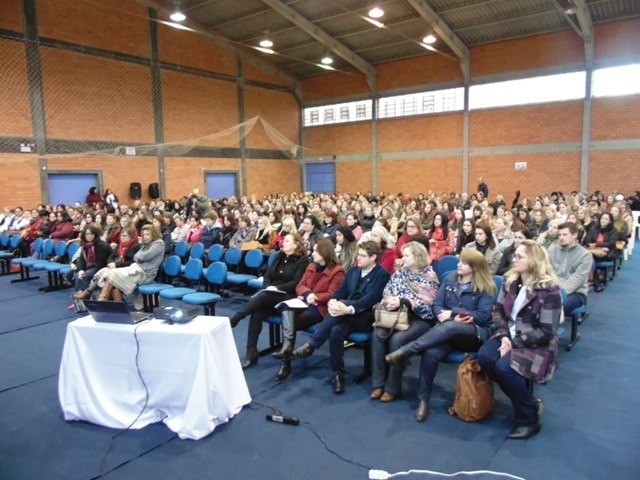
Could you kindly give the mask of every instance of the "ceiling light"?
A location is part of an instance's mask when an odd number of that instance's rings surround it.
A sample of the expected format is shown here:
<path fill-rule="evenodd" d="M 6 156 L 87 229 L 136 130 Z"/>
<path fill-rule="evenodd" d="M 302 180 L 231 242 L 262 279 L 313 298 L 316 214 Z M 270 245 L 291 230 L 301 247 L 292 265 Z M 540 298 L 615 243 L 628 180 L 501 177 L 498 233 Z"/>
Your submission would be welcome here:
<path fill-rule="evenodd" d="M 432 33 L 428 33 L 422 40 L 422 42 L 429 45 L 434 43 L 437 41 L 437 37 Z"/>
<path fill-rule="evenodd" d="M 361 17 L 365 20 L 372 24 L 378 28 L 384 28 L 384 23 L 378 21 L 371 18 L 365 17 Z"/>
<path fill-rule="evenodd" d="M 325 65 L 329 65 L 333 63 L 333 59 L 330 56 L 326 55 L 321 59 L 321 63 Z"/>
<path fill-rule="evenodd" d="M 376 6 L 377 7 L 372 8 L 368 13 L 369 17 L 376 19 L 376 18 L 380 18 L 384 15 L 384 11 L 380 8 Z"/>
<path fill-rule="evenodd" d="M 170 15 L 170 19 L 175 22 L 181 22 L 185 20 L 186 20 L 186 16 L 181 12 L 177 10 Z"/>
<path fill-rule="evenodd" d="M 275 54 L 275 51 L 269 48 L 261 47 L 254 47 L 255 49 L 264 53 L 271 54 Z"/>
<path fill-rule="evenodd" d="M 326 70 L 333 71 L 337 70 L 335 68 L 330 66 L 331 65 L 322 64 L 318 64 L 318 66 Z"/>
<path fill-rule="evenodd" d="M 269 38 L 263 38 L 259 43 L 260 46 L 267 49 L 273 47 L 274 44 L 273 43 Z"/>
<path fill-rule="evenodd" d="M 421 46 L 426 49 L 433 52 L 438 52 L 438 50 L 432 46 L 428 44 L 424 43 L 420 43 Z"/>

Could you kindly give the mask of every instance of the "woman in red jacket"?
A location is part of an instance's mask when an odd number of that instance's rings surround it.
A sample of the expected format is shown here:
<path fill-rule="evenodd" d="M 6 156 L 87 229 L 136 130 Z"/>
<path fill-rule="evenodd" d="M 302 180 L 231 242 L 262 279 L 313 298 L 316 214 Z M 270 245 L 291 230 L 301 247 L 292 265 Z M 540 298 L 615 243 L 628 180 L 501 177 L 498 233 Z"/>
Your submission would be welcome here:
<path fill-rule="evenodd" d="M 56 220 L 50 232 L 50 236 L 56 244 L 59 241 L 67 241 L 71 239 L 74 233 L 73 229 L 73 225 L 71 219 L 66 211 L 61 211 L 56 214 Z"/>
<path fill-rule="evenodd" d="M 307 268 L 296 288 L 296 297 L 309 306 L 304 309 L 286 309 L 282 311 L 282 322 L 284 342 L 281 350 L 272 355 L 282 360 L 280 368 L 276 375 L 276 380 L 283 380 L 291 374 L 291 362 L 295 345 L 296 331 L 308 328 L 320 322 L 328 314 L 327 303 L 339 287 L 344 277 L 344 270 L 338 261 L 333 244 L 329 239 L 321 239 L 314 245 L 312 257 L 313 261 Z"/>

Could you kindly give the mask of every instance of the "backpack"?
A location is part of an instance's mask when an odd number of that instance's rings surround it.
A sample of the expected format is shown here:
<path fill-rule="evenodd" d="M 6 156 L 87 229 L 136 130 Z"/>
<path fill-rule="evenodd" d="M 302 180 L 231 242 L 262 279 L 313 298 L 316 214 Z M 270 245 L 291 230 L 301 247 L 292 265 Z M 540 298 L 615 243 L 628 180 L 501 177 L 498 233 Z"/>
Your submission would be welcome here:
<path fill-rule="evenodd" d="M 491 412 L 494 403 L 493 392 L 493 383 L 481 369 L 480 365 L 477 360 L 470 359 L 469 355 L 465 353 L 465 359 L 460 365 L 457 370 L 456 393 L 453 405 L 448 409 L 449 415 L 456 415 L 462 420 L 469 422 L 477 421 L 483 419 Z"/>

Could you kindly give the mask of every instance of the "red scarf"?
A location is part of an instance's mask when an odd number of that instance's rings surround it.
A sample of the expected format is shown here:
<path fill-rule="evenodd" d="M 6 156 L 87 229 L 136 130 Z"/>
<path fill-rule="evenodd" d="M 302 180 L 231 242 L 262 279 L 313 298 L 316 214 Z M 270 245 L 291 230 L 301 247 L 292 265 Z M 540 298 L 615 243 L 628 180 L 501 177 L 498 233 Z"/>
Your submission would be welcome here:
<path fill-rule="evenodd" d="M 133 242 L 133 240 L 131 240 L 127 242 L 120 242 L 117 253 L 119 258 L 124 258 L 126 252 Z"/>
<path fill-rule="evenodd" d="M 95 264 L 95 246 L 93 242 L 86 242 L 82 247 L 82 254 L 85 259 L 86 267 L 93 267 Z"/>

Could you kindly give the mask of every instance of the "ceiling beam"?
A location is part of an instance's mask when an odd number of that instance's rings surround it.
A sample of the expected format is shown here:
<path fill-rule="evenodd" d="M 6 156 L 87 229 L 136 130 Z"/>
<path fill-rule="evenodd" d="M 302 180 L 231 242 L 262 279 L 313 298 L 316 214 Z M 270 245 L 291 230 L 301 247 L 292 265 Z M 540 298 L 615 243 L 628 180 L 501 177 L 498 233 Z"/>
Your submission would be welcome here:
<path fill-rule="evenodd" d="M 300 90 L 300 83 L 298 79 L 270 63 L 264 61 L 257 53 L 255 54 L 251 51 L 240 48 L 231 40 L 218 34 L 214 35 L 204 30 L 201 26 L 187 20 L 181 23 L 190 31 L 206 38 L 218 47 L 239 56 L 244 60 L 283 81 L 293 90 L 299 94 Z M 151 0 L 136 0 L 138 3 L 162 13 L 168 18 L 172 12 L 163 5 Z"/>
<path fill-rule="evenodd" d="M 376 93 L 376 72 L 374 67 L 365 60 L 329 34 L 322 30 L 309 20 L 279 0 L 261 0 L 263 2 L 306 33 L 314 38 L 328 49 L 360 71 L 365 74 L 367 82 L 371 91 Z"/>
<path fill-rule="evenodd" d="M 443 40 L 455 54 L 458 57 L 465 83 L 469 82 L 470 78 L 470 51 L 460 39 L 446 23 L 425 0 L 406 0 L 416 11 L 416 12 L 430 24 L 439 38 Z"/>
<path fill-rule="evenodd" d="M 593 25 L 590 13 L 584 0 L 573 0 L 577 10 L 576 14 L 581 32 L 581 36 L 584 42 L 585 52 L 585 57 L 586 65 L 589 66 L 593 65 L 593 45 L 594 41 L 593 34 Z"/>

